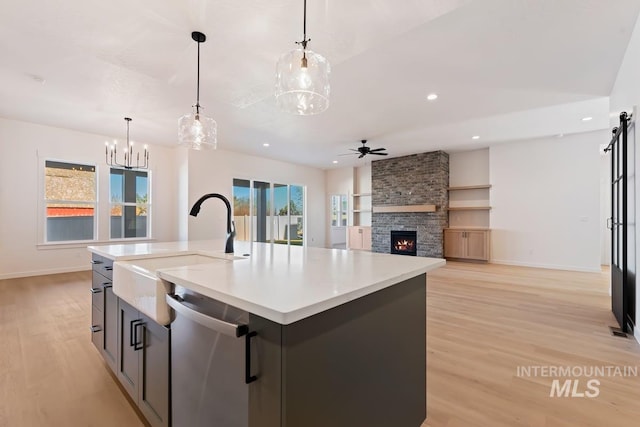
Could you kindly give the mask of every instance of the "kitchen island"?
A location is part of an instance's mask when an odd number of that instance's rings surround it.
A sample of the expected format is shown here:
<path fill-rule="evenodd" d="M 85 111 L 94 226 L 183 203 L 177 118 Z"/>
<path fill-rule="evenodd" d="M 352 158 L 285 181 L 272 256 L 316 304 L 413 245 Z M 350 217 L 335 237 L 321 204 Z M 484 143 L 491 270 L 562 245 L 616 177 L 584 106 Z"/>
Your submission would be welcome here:
<path fill-rule="evenodd" d="M 236 242 L 235 256 L 222 253 L 223 241 L 97 246 L 89 249 L 97 256 L 114 261 L 120 261 L 189 254 L 207 255 L 225 261 L 159 268 L 156 273 L 166 285 L 169 303 L 176 308 L 169 328 L 170 336 L 171 420 L 161 425 L 188 426 L 211 425 L 263 427 L 280 426 L 378 426 L 419 427 L 426 417 L 426 272 L 444 265 L 444 260 L 372 253 L 256 243 Z M 130 337 L 141 348 L 154 341 Z M 136 336 L 139 320 L 130 331 Z M 118 340 L 123 346 L 128 340 Z"/>

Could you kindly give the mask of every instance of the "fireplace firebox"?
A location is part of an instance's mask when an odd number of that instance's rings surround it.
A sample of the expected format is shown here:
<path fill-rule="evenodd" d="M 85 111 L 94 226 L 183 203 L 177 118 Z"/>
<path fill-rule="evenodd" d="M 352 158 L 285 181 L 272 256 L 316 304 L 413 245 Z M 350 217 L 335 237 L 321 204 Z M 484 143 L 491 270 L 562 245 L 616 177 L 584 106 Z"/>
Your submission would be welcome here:
<path fill-rule="evenodd" d="M 415 256 L 417 255 L 417 235 L 416 231 L 395 231 L 391 230 L 391 247 L 390 254 L 397 254 Z"/>

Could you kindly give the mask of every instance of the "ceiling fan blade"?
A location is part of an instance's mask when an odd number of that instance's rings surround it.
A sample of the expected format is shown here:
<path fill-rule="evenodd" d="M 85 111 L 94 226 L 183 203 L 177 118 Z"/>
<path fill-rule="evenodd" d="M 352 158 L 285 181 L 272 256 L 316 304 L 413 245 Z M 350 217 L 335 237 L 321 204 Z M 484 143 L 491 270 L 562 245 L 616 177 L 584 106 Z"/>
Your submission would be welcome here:
<path fill-rule="evenodd" d="M 389 154 L 388 153 L 378 152 L 371 152 L 368 154 L 377 155 L 381 155 L 385 156 Z"/>
<path fill-rule="evenodd" d="M 348 149 L 351 151 L 359 152 L 359 150 L 357 149 Z"/>
<path fill-rule="evenodd" d="M 365 156 L 365 153 L 363 153 L 359 155 L 358 158 L 361 158 Z"/>
<path fill-rule="evenodd" d="M 375 149 L 369 150 L 371 153 L 380 151 L 384 151 L 387 149 L 385 148 L 379 148 Z"/>

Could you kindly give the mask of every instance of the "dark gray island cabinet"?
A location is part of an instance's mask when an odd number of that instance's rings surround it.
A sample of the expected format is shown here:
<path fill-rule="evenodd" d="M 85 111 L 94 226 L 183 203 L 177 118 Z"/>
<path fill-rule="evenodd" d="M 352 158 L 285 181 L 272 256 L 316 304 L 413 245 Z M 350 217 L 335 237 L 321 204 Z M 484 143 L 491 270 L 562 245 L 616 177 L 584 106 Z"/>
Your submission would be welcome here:
<path fill-rule="evenodd" d="M 92 283 L 91 288 L 92 312 L 91 321 L 92 342 L 118 380 L 150 424 L 155 427 L 169 427 L 170 423 L 170 391 L 169 387 L 170 361 L 170 329 L 160 325 L 121 299 L 113 293 L 113 260 L 93 253 L 92 258 Z"/>
<path fill-rule="evenodd" d="M 284 325 L 219 302 L 178 286 L 176 299 L 187 308 L 187 312 L 180 308 L 172 325 L 172 391 L 173 425 L 177 427 L 223 426 L 228 427 L 419 427 L 426 418 L 426 275 L 422 274 L 397 284 L 290 324 Z M 237 328 L 216 328 L 216 318 Z"/>
<path fill-rule="evenodd" d="M 91 322 L 92 342 L 101 354 L 106 362 L 113 372 L 116 372 L 117 347 L 117 296 L 113 293 L 112 282 L 113 260 L 93 254 L 92 259 L 92 283 L 90 288 L 92 304 L 92 317 Z"/>
<path fill-rule="evenodd" d="M 237 257 L 205 249 L 220 246 L 216 241 L 113 245 L 88 248 L 93 252 L 92 313 L 92 340 L 128 396 L 153 427 L 419 427 L 426 418 L 426 298 L 427 272 L 446 264 L 440 259 L 244 242 L 236 242 Z"/>

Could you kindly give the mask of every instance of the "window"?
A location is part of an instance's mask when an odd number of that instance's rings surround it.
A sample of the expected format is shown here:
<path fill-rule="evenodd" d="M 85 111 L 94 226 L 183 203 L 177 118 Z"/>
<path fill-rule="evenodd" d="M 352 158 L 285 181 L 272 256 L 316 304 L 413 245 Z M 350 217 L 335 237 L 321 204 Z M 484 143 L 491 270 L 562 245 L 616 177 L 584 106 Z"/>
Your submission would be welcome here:
<path fill-rule="evenodd" d="M 53 242 L 95 240 L 96 225 L 95 220 L 96 200 L 96 179 L 95 166 L 91 165 L 46 160 L 45 165 L 45 183 L 44 188 L 45 210 L 45 242 Z"/>
<path fill-rule="evenodd" d="M 236 227 L 236 239 L 245 241 L 268 242 L 283 244 L 303 245 L 304 215 L 304 187 L 300 186 L 239 179 L 233 179 L 233 202 L 234 220 Z"/>
<path fill-rule="evenodd" d="M 111 168 L 110 173 L 110 239 L 133 238 L 144 238 L 150 236 L 149 221 L 151 205 L 149 198 L 149 177 L 147 171 Z"/>

